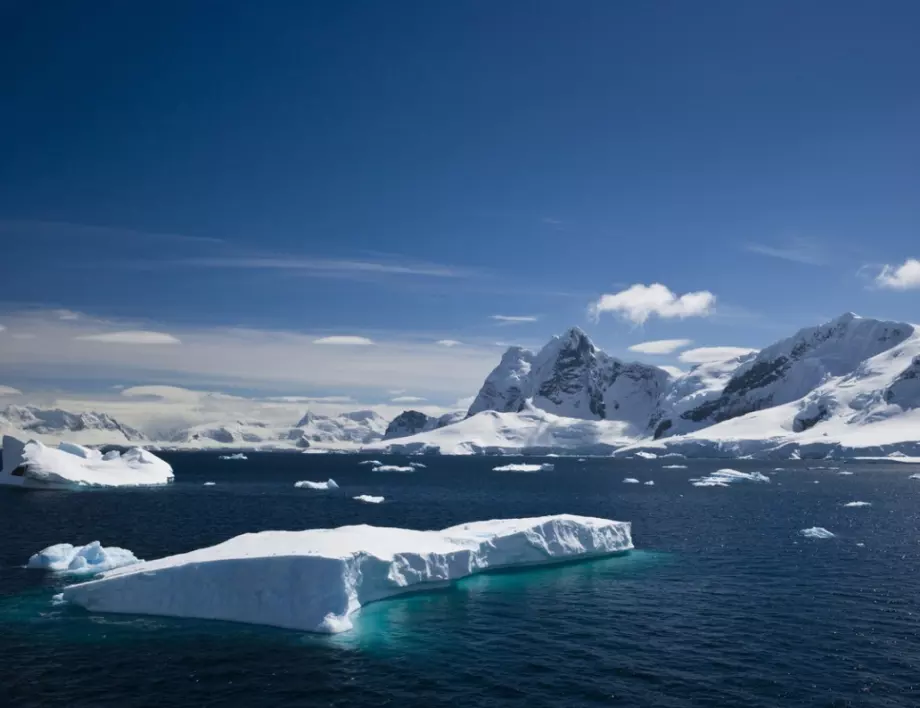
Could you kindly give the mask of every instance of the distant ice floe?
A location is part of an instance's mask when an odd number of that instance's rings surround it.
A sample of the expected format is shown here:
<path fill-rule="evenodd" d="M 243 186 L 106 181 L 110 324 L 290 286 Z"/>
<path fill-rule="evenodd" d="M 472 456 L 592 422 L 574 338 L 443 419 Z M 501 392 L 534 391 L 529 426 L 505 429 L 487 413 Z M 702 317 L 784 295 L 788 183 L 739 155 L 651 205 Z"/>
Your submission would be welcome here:
<path fill-rule="evenodd" d="M 537 464 L 515 463 L 494 467 L 492 471 L 503 472 L 535 472 L 554 471 L 554 464 L 550 463 Z"/>
<path fill-rule="evenodd" d="M 103 547 L 98 540 L 83 546 L 76 546 L 65 543 L 50 546 L 31 556 L 28 561 L 27 568 L 48 570 L 57 573 L 73 575 L 90 575 L 141 562 L 130 550 L 117 547 Z"/>
<path fill-rule="evenodd" d="M 372 472 L 385 472 L 408 473 L 414 472 L 416 468 L 412 466 L 384 465 L 379 465 L 372 468 Z"/>
<path fill-rule="evenodd" d="M 655 484 L 656 483 L 652 480 L 649 480 L 645 482 L 644 481 L 644 485 L 649 486 L 654 486 Z"/>
<path fill-rule="evenodd" d="M 909 476 L 909 479 L 920 479 L 920 473 L 916 473 Z"/>
<path fill-rule="evenodd" d="M 650 460 L 659 458 L 657 454 L 645 451 L 637 451 L 634 456 Z"/>
<path fill-rule="evenodd" d="M 854 508 L 867 507 L 871 506 L 871 502 L 859 501 L 854 501 L 842 505 L 846 508 Z"/>
<path fill-rule="evenodd" d="M 812 527 L 810 528 L 804 529 L 799 532 L 802 537 L 818 539 L 827 539 L 834 538 L 835 534 L 822 527 Z"/>
<path fill-rule="evenodd" d="M 339 485 L 331 478 L 324 482 L 302 481 L 296 482 L 294 486 L 297 488 L 304 488 L 316 490 L 329 490 L 338 489 Z"/>
<path fill-rule="evenodd" d="M 381 503 L 385 501 L 385 497 L 381 496 L 365 495 L 359 495 L 352 497 L 354 500 L 366 503 L 377 504 Z"/>
<path fill-rule="evenodd" d="M 837 474 L 840 476 L 852 476 L 854 473 L 850 471 L 839 471 Z"/>
<path fill-rule="evenodd" d="M 640 483 L 638 479 L 628 477 L 623 479 L 623 483 L 634 484 L 638 484 Z"/>
<path fill-rule="evenodd" d="M 622 553 L 633 549 L 630 523 L 567 514 L 543 517 L 472 522 L 434 532 L 361 525 L 299 531 L 266 531 L 244 534 L 214 546 L 142 563 L 107 573 L 103 577 L 62 588 L 63 600 L 93 611 L 233 621 L 319 633 L 337 633 L 352 629 L 351 616 L 365 605 L 410 591 L 440 588 L 452 581 L 483 571 L 522 567 Z"/>
<path fill-rule="evenodd" d="M 378 460 L 364 460 L 357 463 L 360 465 L 364 465 L 379 466 L 383 464 L 383 463 Z"/>
<path fill-rule="evenodd" d="M 427 467 L 427 465 L 423 463 L 416 462 L 413 462 L 409 463 L 409 467 L 410 466 L 417 469 L 423 469 Z"/>
<path fill-rule="evenodd" d="M 666 465 L 662 466 L 662 469 L 687 469 L 687 465 L 677 464 L 672 464 L 670 465 Z"/>
<path fill-rule="evenodd" d="M 215 486 L 216 484 L 215 482 L 211 481 L 207 481 L 203 483 L 203 486 Z"/>
<path fill-rule="evenodd" d="M 770 478 L 758 472 L 746 473 L 731 469 L 722 469 L 700 478 L 695 478 L 690 480 L 694 487 L 726 487 L 731 484 L 744 481 L 761 482 L 770 482 Z"/>
<path fill-rule="evenodd" d="M 246 455 L 242 453 L 234 453 L 236 454 L 224 455 L 219 456 L 219 460 L 246 460 L 248 459 Z"/>

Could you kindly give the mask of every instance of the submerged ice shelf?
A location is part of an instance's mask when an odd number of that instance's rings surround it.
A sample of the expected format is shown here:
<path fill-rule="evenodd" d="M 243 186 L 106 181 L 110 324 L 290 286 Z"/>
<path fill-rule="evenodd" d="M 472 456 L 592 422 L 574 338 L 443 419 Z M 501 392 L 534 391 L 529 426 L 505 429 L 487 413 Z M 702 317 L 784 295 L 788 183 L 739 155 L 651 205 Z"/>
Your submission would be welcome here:
<path fill-rule="evenodd" d="M 63 599 L 92 611 L 224 620 L 321 633 L 339 633 L 352 628 L 350 616 L 366 604 L 407 592 L 434 587 L 480 572 L 603 556 L 632 550 L 631 523 L 571 515 L 473 522 L 433 532 L 362 525 L 300 531 L 267 531 L 238 536 L 215 546 L 147 562 L 105 573 L 101 578 L 64 588 Z"/>

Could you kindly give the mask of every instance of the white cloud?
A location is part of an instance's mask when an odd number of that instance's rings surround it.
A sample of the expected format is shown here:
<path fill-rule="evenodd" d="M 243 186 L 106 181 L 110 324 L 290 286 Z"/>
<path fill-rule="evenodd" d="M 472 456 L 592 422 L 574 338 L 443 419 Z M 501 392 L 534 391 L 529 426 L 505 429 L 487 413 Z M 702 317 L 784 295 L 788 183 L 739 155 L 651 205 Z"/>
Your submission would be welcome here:
<path fill-rule="evenodd" d="M 413 403 L 422 402 L 428 399 L 423 397 L 413 396 L 401 396 L 392 398 L 390 402 L 395 404 L 404 403 Z"/>
<path fill-rule="evenodd" d="M 716 346 L 712 347 L 703 347 L 687 350 L 681 353 L 678 357 L 681 362 L 695 364 L 723 361 L 755 352 L 759 350 L 749 348 L 726 346 Z"/>
<path fill-rule="evenodd" d="M 74 311 L 63 309 L 59 309 L 54 311 L 58 318 L 62 320 L 76 320 L 80 318 L 80 313 Z"/>
<path fill-rule="evenodd" d="M 780 246 L 753 243 L 747 244 L 746 249 L 750 252 L 792 262 L 810 265 L 823 265 L 827 263 L 828 257 L 823 247 L 815 239 L 801 238 L 796 238 Z"/>
<path fill-rule="evenodd" d="M 529 323 L 538 321 L 539 317 L 530 315 L 526 316 L 491 315 L 490 319 L 506 324 L 510 324 Z"/>
<path fill-rule="evenodd" d="M 681 318 L 711 315 L 717 298 L 711 292 L 705 291 L 692 292 L 679 296 L 660 283 L 655 283 L 650 285 L 636 284 L 615 294 L 605 294 L 589 306 L 589 312 L 595 319 L 605 312 L 615 313 L 637 324 L 643 324 L 653 315 L 663 318 Z"/>
<path fill-rule="evenodd" d="M 462 342 L 456 340 L 446 339 L 436 341 L 436 344 L 447 347 L 452 347 L 462 345 Z"/>
<path fill-rule="evenodd" d="M 6 327 L 4 325 L 0 324 L 0 332 L 5 331 L 6 329 Z"/>
<path fill-rule="evenodd" d="M 92 334 L 76 335 L 75 340 L 119 344 L 146 345 L 180 344 L 180 340 L 176 337 L 167 333 L 154 331 L 134 330 L 127 330 Z"/>
<path fill-rule="evenodd" d="M 23 393 L 18 389 L 12 387 L 4 385 L 0 385 L 0 396 L 13 396 L 20 395 Z"/>
<path fill-rule="evenodd" d="M 658 340 L 645 342 L 633 345 L 628 347 L 629 351 L 646 354 L 655 354 L 659 355 L 670 354 L 676 351 L 692 344 L 692 340 L 686 339 L 670 339 L 666 340 Z"/>
<path fill-rule="evenodd" d="M 37 336 L 32 333 L 10 333 L 12 338 L 22 340 L 33 339 Z"/>
<path fill-rule="evenodd" d="M 662 365 L 657 368 L 662 369 L 673 376 L 678 377 L 684 374 L 684 370 L 683 370 L 678 367 L 672 366 Z"/>
<path fill-rule="evenodd" d="M 343 396 L 332 395 L 328 396 L 274 396 L 268 397 L 264 400 L 276 402 L 314 404 L 318 403 L 325 404 L 330 403 L 334 404 L 355 403 L 354 399 L 349 396 Z"/>
<path fill-rule="evenodd" d="M 475 400 L 475 396 L 470 396 L 461 398 L 454 402 L 453 406 L 457 409 L 465 410 L 469 408 Z"/>
<path fill-rule="evenodd" d="M 885 265 L 874 281 L 877 286 L 888 289 L 901 290 L 915 289 L 920 288 L 920 259 L 909 258 L 900 266 Z"/>
<path fill-rule="evenodd" d="M 313 344 L 330 345 L 357 346 L 369 346 L 375 344 L 372 340 L 366 337 L 349 335 L 332 335 L 313 340 Z"/>

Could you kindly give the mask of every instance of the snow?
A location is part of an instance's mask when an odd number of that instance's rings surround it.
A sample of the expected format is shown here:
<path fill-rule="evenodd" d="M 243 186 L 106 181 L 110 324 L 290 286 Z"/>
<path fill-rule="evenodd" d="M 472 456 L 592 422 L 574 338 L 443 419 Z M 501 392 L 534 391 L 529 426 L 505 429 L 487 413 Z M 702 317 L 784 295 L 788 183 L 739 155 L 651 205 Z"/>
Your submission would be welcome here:
<path fill-rule="evenodd" d="M 437 531 L 419 531 L 400 528 L 381 528 L 364 525 L 301 531 L 266 531 L 238 536 L 218 545 L 110 571 L 97 579 L 63 588 L 63 599 L 91 611 L 223 620 L 272 626 L 308 632 L 335 633 L 352 629 L 351 616 L 365 605 L 410 591 L 441 587 L 446 583 L 484 571 L 536 565 L 622 553 L 633 548 L 629 523 L 571 515 L 473 522 Z"/>
<path fill-rule="evenodd" d="M 53 572 L 77 575 L 91 575 L 141 562 L 131 551 L 116 547 L 103 547 L 98 540 L 83 546 L 76 546 L 65 543 L 50 546 L 31 556 L 28 561 L 27 568 L 49 570 Z"/>
<path fill-rule="evenodd" d="M 416 410 L 407 410 L 392 420 L 386 428 L 383 439 L 390 439 L 404 437 L 439 428 L 458 422 L 466 417 L 466 411 L 456 411 L 435 417 Z"/>
<path fill-rule="evenodd" d="M 635 478 L 630 478 L 628 477 L 623 479 L 623 483 L 634 484 L 640 484 L 639 480 Z"/>
<path fill-rule="evenodd" d="M 501 466 L 495 467 L 494 466 L 493 471 L 502 472 L 529 472 L 554 471 L 554 465 L 550 463 L 536 464 L 516 463 L 512 463 Z"/>
<path fill-rule="evenodd" d="M 871 506 L 871 502 L 859 501 L 854 501 L 842 505 L 846 508 L 856 508 L 867 507 Z"/>
<path fill-rule="evenodd" d="M 242 453 L 234 453 L 236 454 L 224 455 L 219 456 L 219 459 L 224 460 L 246 460 L 248 459 L 246 455 Z"/>
<path fill-rule="evenodd" d="M 687 465 L 673 464 L 671 465 L 666 465 L 662 466 L 662 469 L 687 469 Z"/>
<path fill-rule="evenodd" d="M 359 495 L 352 497 L 355 500 L 367 503 L 377 504 L 381 503 L 385 501 L 385 497 L 381 496 L 363 495 Z"/>
<path fill-rule="evenodd" d="M 295 488 L 304 488 L 316 490 L 331 490 L 338 489 L 339 485 L 332 478 L 324 482 L 302 481 L 295 482 Z"/>
<path fill-rule="evenodd" d="M 372 468 L 372 472 L 384 472 L 407 473 L 414 472 L 416 468 L 412 466 L 384 465 L 380 465 Z"/>
<path fill-rule="evenodd" d="M 804 529 L 799 532 L 801 535 L 807 538 L 822 539 L 827 539 L 834 538 L 835 534 L 822 527 L 813 527 Z"/>
<path fill-rule="evenodd" d="M 744 481 L 763 482 L 770 482 L 770 478 L 758 472 L 747 473 L 725 468 L 712 473 L 704 477 L 692 479 L 690 480 L 693 486 L 700 487 L 726 487 L 731 484 Z"/>
<path fill-rule="evenodd" d="M 162 485 L 171 482 L 174 476 L 170 465 L 149 451 L 134 447 L 122 454 L 108 453 L 104 455 L 97 450 L 62 441 L 57 448 L 49 447 L 38 441 L 33 440 L 26 443 L 10 436 L 3 436 L 3 470 L 0 474 L 0 485 L 36 488 L 65 488 Z"/>

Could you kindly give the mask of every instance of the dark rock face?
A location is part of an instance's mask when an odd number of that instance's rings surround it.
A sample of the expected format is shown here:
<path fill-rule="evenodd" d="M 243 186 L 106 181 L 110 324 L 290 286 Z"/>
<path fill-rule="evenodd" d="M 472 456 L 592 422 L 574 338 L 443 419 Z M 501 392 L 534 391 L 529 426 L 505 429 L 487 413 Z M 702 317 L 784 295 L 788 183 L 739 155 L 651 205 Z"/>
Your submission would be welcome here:
<path fill-rule="evenodd" d="M 886 390 L 884 395 L 885 403 L 899 405 L 903 408 L 913 408 L 920 404 L 920 356 L 915 356 L 911 363 L 892 383 Z"/>

